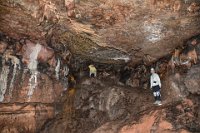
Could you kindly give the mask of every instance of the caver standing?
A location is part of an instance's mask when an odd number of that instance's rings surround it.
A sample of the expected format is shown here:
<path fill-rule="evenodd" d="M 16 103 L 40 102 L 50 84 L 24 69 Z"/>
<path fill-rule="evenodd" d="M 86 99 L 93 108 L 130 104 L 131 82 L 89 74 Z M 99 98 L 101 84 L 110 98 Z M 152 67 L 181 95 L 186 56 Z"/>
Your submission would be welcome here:
<path fill-rule="evenodd" d="M 155 100 L 154 104 L 161 105 L 162 105 L 161 102 L 161 92 L 160 94 L 161 87 L 161 83 L 159 75 L 155 72 L 154 68 L 151 68 L 151 72 L 150 83 L 151 90 L 152 89 Z"/>

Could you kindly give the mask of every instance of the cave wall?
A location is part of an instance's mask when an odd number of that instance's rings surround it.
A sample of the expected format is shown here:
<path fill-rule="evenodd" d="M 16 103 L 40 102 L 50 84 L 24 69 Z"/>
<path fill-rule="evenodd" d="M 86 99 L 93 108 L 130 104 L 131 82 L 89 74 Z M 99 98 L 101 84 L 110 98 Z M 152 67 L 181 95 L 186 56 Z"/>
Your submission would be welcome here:
<path fill-rule="evenodd" d="M 71 56 L 81 62 L 87 61 L 100 63 L 113 64 L 124 64 L 128 62 L 134 65 L 141 62 L 146 63 L 151 63 L 172 52 L 177 46 L 182 45 L 193 36 L 200 34 L 199 12 L 200 0 L 194 0 L 183 1 L 179 0 L 137 0 L 133 1 L 113 0 L 106 1 L 104 0 L 81 0 L 74 3 L 70 0 L 0 0 L 0 33 L 1 75 L 0 84 L 1 92 L 0 99 L 2 103 L 0 113 L 1 126 L 0 127 L 2 132 L 8 132 L 8 130 L 15 132 L 35 132 L 43 127 L 40 127 L 49 119 L 53 118 L 56 113 L 54 105 L 60 97 L 63 90 L 63 84 L 56 80 L 56 73 L 55 69 L 58 64 L 58 59 L 61 59 L 61 70 L 63 70 L 65 65 L 70 63 Z M 29 71 L 30 56 L 33 49 L 39 45 L 42 50 L 34 61 L 38 61 L 37 65 L 41 67 L 38 71 Z M 30 78 L 36 75 L 39 84 L 30 91 Z M 191 89 L 191 92 L 198 90 L 199 94 L 198 84 Z M 108 89 L 101 95 L 105 95 L 105 99 L 110 96 L 106 96 Z M 114 119 L 111 112 L 107 115 Z M 111 110 L 103 107 L 102 111 Z M 190 81 L 185 84 L 192 84 L 194 81 Z M 20 70 L 18 63 L 22 65 Z M 9 60 L 4 61 L 7 57 Z M 187 78 L 191 78 L 190 74 Z M 121 115 L 121 112 L 116 111 Z M 199 81 L 194 82 L 197 84 Z"/>

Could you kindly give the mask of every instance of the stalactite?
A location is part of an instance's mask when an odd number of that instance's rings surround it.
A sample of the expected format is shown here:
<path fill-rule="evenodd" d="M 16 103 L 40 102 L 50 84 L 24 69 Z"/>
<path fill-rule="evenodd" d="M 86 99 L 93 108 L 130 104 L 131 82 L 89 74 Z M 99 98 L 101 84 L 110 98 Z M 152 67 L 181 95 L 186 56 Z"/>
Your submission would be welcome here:
<path fill-rule="evenodd" d="M 30 70 L 31 74 L 31 76 L 29 80 L 29 87 L 28 96 L 28 100 L 29 102 L 33 94 L 35 87 L 36 89 L 37 83 L 37 78 L 38 72 L 37 68 L 38 62 L 37 57 L 38 59 L 38 55 L 42 47 L 40 44 L 36 44 L 36 45 L 31 53 L 29 57 L 29 61 L 28 68 Z"/>

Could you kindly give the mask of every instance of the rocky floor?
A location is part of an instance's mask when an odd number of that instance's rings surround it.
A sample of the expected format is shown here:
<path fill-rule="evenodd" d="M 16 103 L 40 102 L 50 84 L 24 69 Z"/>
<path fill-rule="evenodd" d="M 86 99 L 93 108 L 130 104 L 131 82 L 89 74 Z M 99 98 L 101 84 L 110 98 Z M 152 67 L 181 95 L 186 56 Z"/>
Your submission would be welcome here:
<path fill-rule="evenodd" d="M 63 109 L 59 115 L 54 119 L 47 124 L 42 130 L 43 133 L 50 133 L 57 132 L 62 133 L 66 132 L 73 133 L 117 133 L 145 133 L 149 132 L 156 133 L 166 132 L 168 133 L 199 132 L 199 125 L 200 123 L 198 110 L 199 112 L 199 100 L 198 96 L 191 95 L 190 99 L 185 97 L 176 95 L 176 90 L 163 87 L 162 91 L 163 97 L 163 106 L 157 106 L 153 105 L 154 100 L 152 95 L 150 89 L 135 88 L 127 86 L 119 85 L 117 81 L 116 77 L 111 75 L 103 78 L 92 79 L 86 78 L 82 79 L 76 87 L 76 92 L 73 97 L 74 101 L 69 104 L 70 98 L 70 92 L 65 96 L 61 99 L 65 101 L 63 106 L 68 108 Z"/>

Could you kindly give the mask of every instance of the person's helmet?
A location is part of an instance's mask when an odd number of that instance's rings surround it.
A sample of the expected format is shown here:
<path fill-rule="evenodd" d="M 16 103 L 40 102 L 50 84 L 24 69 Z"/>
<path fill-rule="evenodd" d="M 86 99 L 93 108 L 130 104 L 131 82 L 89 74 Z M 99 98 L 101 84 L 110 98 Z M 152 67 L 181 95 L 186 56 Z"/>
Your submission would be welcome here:
<path fill-rule="evenodd" d="M 155 71 L 155 69 L 153 68 L 151 68 L 151 71 Z"/>

